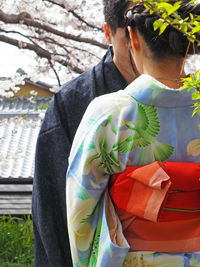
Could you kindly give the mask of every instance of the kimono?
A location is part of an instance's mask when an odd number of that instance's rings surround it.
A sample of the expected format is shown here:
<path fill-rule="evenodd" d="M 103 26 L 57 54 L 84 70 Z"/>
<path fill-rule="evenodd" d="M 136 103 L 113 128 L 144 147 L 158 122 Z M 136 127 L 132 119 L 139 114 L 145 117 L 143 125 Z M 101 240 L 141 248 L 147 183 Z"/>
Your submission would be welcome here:
<path fill-rule="evenodd" d="M 109 194 L 108 185 L 112 175 L 124 172 L 130 166 L 144 166 L 156 162 L 177 162 L 200 163 L 200 116 L 192 117 L 193 103 L 191 95 L 188 91 L 175 90 L 167 87 L 150 76 L 143 74 L 133 82 L 124 90 L 102 96 L 93 100 L 87 110 L 76 133 L 69 159 L 69 168 L 67 174 L 66 190 L 67 194 L 67 207 L 68 227 L 73 264 L 77 267 L 90 266 L 100 266 L 104 267 L 111 266 L 164 266 L 200 266 L 200 248 L 196 251 L 175 251 L 171 252 L 150 250 L 140 251 L 131 250 L 128 242 L 123 233 L 123 227 Z"/>

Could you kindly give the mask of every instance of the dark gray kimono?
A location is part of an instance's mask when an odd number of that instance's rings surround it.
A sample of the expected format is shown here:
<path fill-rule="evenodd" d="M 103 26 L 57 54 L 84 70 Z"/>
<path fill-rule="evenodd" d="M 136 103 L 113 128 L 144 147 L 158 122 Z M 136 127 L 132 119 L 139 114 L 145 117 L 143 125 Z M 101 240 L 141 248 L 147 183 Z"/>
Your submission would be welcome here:
<path fill-rule="evenodd" d="M 70 250 L 67 233 L 66 208 L 66 193 L 65 195 L 66 174 L 68 163 L 68 158 L 71 146 L 75 133 L 83 115 L 88 105 L 95 97 L 123 89 L 128 85 L 114 64 L 112 58 L 112 50 L 110 47 L 107 52 L 99 64 L 88 71 L 82 74 L 77 78 L 63 85 L 60 90 L 56 93 L 47 110 L 45 117 L 38 139 L 37 144 L 35 166 L 35 173 L 33 189 L 32 211 L 34 230 L 35 254 L 35 267 L 41 267 L 51 266 L 54 267 L 72 267 Z"/>

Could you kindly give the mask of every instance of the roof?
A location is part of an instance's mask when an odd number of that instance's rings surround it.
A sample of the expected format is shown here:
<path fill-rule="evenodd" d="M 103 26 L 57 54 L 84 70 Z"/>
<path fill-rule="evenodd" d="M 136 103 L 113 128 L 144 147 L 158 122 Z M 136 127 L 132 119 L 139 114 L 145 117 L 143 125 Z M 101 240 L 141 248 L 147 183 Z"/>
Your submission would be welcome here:
<path fill-rule="evenodd" d="M 35 85 L 43 89 L 48 90 L 53 86 L 44 82 L 40 81 L 34 82 L 30 80 L 32 79 L 26 78 L 25 77 L 25 82 L 32 85 Z M 21 75 L 27 75 L 27 74 L 22 68 L 18 68 L 16 72 L 17 73 L 19 73 Z"/>
<path fill-rule="evenodd" d="M 28 84 L 37 86 L 42 89 L 49 91 L 50 91 L 50 90 L 53 86 L 44 82 L 40 81 L 34 82 L 27 78 L 25 78 L 25 82 Z"/>
<path fill-rule="evenodd" d="M 2 100 L 4 101 L 0 101 L 0 181 L 5 178 L 11 180 L 14 178 L 18 178 L 23 180 L 25 178 L 33 178 L 34 169 L 34 165 L 35 149 L 37 137 L 40 129 L 45 110 L 38 109 L 38 107 L 43 106 L 51 99 L 49 98 L 35 98 L 34 102 L 29 101 L 25 98 L 15 97 L 11 99 L 13 100 L 7 99 Z"/>
<path fill-rule="evenodd" d="M 37 138 L 44 115 L 45 111 L 42 107 L 46 107 L 46 104 L 50 101 L 51 97 L 36 97 L 30 102 L 27 97 L 14 97 L 11 99 L 3 99 L 0 103 L 0 215 L 9 214 L 14 214 L 18 215 L 31 213 L 31 204 L 32 186 L 34 171 L 34 165 L 35 151 Z"/>

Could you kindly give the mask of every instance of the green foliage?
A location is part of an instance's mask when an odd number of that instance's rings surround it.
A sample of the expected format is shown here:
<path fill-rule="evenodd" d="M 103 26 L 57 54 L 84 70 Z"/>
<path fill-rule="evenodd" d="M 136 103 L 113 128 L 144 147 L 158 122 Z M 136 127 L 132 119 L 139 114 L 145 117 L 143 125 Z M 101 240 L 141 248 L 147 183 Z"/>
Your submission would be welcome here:
<path fill-rule="evenodd" d="M 197 41 L 197 35 L 200 35 L 199 30 L 200 32 L 200 16 L 193 16 L 192 14 L 184 19 L 181 18 L 177 11 L 180 7 L 181 3 L 181 1 L 176 1 L 175 3 L 171 3 L 170 0 L 159 1 L 149 0 L 145 0 L 141 1 L 135 0 L 131 0 L 134 2 L 140 2 L 144 4 L 147 10 L 149 10 L 150 14 L 154 13 L 158 15 L 159 19 L 158 20 L 154 22 L 154 30 L 160 29 L 159 35 L 160 34 L 162 34 L 169 25 L 173 27 L 181 32 L 186 35 L 188 39 L 192 42 Z M 194 0 L 191 0 L 190 3 L 194 3 Z"/>
<path fill-rule="evenodd" d="M 155 21 L 153 27 L 154 25 L 154 31 L 155 31 L 160 28 L 160 30 L 159 35 L 160 35 L 164 32 L 168 25 L 169 24 L 165 22 L 161 19 Z"/>
<path fill-rule="evenodd" d="M 192 91 L 193 89 L 192 98 L 194 100 L 199 101 L 200 99 L 200 70 L 199 70 L 195 73 L 190 75 L 189 77 L 181 79 L 182 80 L 184 84 L 182 88 L 180 89 L 187 89 L 188 91 Z M 200 115 L 200 103 L 198 102 L 197 101 L 194 105 L 193 117 L 196 113 L 199 115 Z"/>
<path fill-rule="evenodd" d="M 29 216 L 26 218 L 19 218 L 8 216 L 2 216 L 0 219 L 0 266 L 17 267 L 21 267 L 30 265 L 33 266 L 33 232 L 32 221 Z"/>
<path fill-rule="evenodd" d="M 25 264 L 17 263 L 9 262 L 1 261 L 0 259 L 0 266 L 3 267 L 33 267 L 33 264 Z"/>
<path fill-rule="evenodd" d="M 49 101 L 43 105 L 41 105 L 37 106 L 36 110 L 46 110 L 47 109 L 49 104 L 50 104 L 50 101 Z"/>

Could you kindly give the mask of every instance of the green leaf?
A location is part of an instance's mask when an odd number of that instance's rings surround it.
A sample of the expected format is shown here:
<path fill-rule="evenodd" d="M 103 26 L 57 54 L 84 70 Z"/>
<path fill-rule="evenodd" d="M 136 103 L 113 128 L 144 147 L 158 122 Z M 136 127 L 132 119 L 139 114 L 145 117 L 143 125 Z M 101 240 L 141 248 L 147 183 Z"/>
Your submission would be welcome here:
<path fill-rule="evenodd" d="M 158 9 L 170 10 L 173 6 L 170 4 L 163 1 L 157 5 Z"/>
<path fill-rule="evenodd" d="M 168 25 L 168 23 L 163 23 L 160 28 L 160 30 L 159 35 L 160 35 L 164 32 Z"/>
<path fill-rule="evenodd" d="M 188 29 L 188 27 L 187 23 L 183 23 L 181 26 L 181 30 L 186 33 Z"/>
<path fill-rule="evenodd" d="M 191 0 L 189 3 L 191 4 L 195 2 L 197 0 Z"/>
<path fill-rule="evenodd" d="M 198 26 L 200 26 L 199 22 L 195 20 L 193 23 L 193 25 Z M 195 19 L 196 19 L 196 18 L 195 17 Z"/>
<path fill-rule="evenodd" d="M 191 32 L 193 34 L 200 31 L 200 25 L 199 25 L 195 27 L 194 27 Z"/>
<path fill-rule="evenodd" d="M 180 5 L 181 2 L 179 1 L 177 2 L 173 5 L 166 2 L 162 2 L 164 1 L 160 2 L 157 6 L 158 10 L 162 13 L 162 17 L 165 18 L 169 17 L 172 14 L 174 14 L 175 17 L 175 12 L 179 9 Z"/>
<path fill-rule="evenodd" d="M 163 25 L 163 20 L 161 19 L 154 21 L 153 25 L 154 31 L 155 31 Z"/>
<path fill-rule="evenodd" d="M 179 9 L 180 5 L 181 2 L 179 2 L 181 1 L 177 2 L 173 5 L 175 6 L 172 6 L 172 7 L 168 9 L 168 16 L 169 16 L 173 13 L 177 11 Z"/>
<path fill-rule="evenodd" d="M 200 70 L 198 70 L 198 72 L 197 70 L 193 76 L 193 79 L 196 80 L 198 79 L 199 81 L 200 77 Z"/>
<path fill-rule="evenodd" d="M 151 16 L 154 12 L 154 11 L 150 9 L 149 12 Z"/>
<path fill-rule="evenodd" d="M 196 100 L 200 99 L 200 95 L 199 91 L 196 90 L 192 95 L 192 100 Z"/>
<path fill-rule="evenodd" d="M 148 10 L 149 10 L 149 6 L 146 4 L 144 4 L 144 7 Z M 150 10 L 151 10 L 151 9 L 150 8 Z"/>
<path fill-rule="evenodd" d="M 196 113 L 199 115 L 200 115 L 200 103 L 195 103 L 199 105 L 196 105 L 196 106 L 192 114 L 193 117 Z M 195 105 L 194 104 L 194 106 L 195 106 Z"/>

